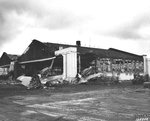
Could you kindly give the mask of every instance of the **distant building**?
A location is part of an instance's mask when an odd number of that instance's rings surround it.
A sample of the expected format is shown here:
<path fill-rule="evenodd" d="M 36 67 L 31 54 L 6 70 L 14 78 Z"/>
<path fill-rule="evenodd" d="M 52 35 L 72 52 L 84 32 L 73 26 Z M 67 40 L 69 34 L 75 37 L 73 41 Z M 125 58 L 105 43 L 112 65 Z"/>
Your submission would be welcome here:
<path fill-rule="evenodd" d="M 6 54 L 8 53 L 4 52 L 1 57 L 0 60 L 0 75 L 4 75 L 8 74 L 8 72 L 12 70 L 13 72 L 14 68 L 13 66 L 15 61 L 17 61 L 18 57 L 18 55 Z"/>

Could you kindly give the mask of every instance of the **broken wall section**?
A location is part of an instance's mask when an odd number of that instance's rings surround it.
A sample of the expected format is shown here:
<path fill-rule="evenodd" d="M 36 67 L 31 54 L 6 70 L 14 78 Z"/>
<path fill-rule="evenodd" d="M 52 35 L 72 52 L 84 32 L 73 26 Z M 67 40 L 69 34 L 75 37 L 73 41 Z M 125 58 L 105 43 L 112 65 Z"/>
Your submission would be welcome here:
<path fill-rule="evenodd" d="M 101 73 L 109 77 L 116 77 L 120 80 L 130 80 L 134 79 L 134 76 L 135 74 L 142 75 L 144 74 L 144 62 L 140 60 L 136 60 L 122 59 L 116 59 L 105 57 L 107 58 L 103 58 L 99 56 L 97 56 L 93 53 L 86 53 L 85 55 L 81 55 L 81 72 L 85 72 L 89 67 L 93 67 L 92 68 L 91 74 L 96 73 Z"/>

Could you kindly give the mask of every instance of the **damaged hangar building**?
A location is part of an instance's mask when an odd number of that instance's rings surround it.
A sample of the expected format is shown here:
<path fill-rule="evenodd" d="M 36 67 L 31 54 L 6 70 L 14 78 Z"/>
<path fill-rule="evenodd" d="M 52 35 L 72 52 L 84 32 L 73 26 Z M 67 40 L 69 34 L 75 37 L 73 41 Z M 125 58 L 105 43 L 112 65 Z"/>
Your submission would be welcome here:
<path fill-rule="evenodd" d="M 144 56 L 134 54 L 116 49 L 112 48 L 106 49 L 102 49 L 89 47 L 85 47 L 81 46 L 81 42 L 80 41 L 76 41 L 76 45 L 72 45 L 53 43 L 44 43 L 37 40 L 33 40 L 23 53 L 22 55 L 18 56 L 14 59 L 6 58 L 8 57 L 3 57 L 4 55 L 3 54 L 0 60 L 0 68 L 2 68 L 2 70 L 9 71 L 10 67 L 14 66 L 13 69 L 14 74 L 15 78 L 16 78 L 23 74 L 29 76 L 43 72 L 46 70 L 50 73 L 46 73 L 45 76 L 51 76 L 62 75 L 62 78 L 69 81 L 76 77 L 78 74 L 82 74 L 87 68 L 91 68 L 93 69 L 93 73 L 100 73 L 112 76 L 114 75 L 119 76 L 120 80 L 129 80 L 134 78 L 134 74 L 136 73 L 143 74 L 145 73 L 144 62 Z M 5 52 L 5 56 L 9 56 Z M 6 62 L 8 63 L 4 63 L 4 61 Z"/>

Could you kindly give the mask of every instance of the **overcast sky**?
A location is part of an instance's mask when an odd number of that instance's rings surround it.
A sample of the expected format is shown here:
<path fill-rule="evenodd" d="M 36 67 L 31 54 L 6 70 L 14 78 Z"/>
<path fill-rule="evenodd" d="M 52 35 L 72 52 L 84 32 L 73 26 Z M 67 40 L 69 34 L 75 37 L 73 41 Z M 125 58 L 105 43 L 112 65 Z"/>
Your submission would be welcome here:
<path fill-rule="evenodd" d="M 22 54 L 27 47 L 33 39 L 36 39 L 43 42 L 50 42 L 70 44 L 75 44 L 77 39 L 81 41 L 81 45 L 86 46 L 108 49 L 110 47 L 122 50 L 141 55 L 146 54 L 150 57 L 150 0 L 0 0 L 0 54 L 6 52 L 12 54 Z"/>

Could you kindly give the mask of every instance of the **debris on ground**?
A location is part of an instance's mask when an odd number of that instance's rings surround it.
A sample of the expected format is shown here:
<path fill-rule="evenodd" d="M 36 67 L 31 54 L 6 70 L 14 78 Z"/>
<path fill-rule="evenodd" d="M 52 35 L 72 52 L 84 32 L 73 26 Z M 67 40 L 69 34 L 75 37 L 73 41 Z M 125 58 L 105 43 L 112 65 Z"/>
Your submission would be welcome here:
<path fill-rule="evenodd" d="M 22 75 L 18 77 L 17 80 L 21 81 L 21 84 L 27 87 L 29 87 L 30 81 L 33 79 L 31 78 L 33 77 L 29 76 Z"/>
<path fill-rule="evenodd" d="M 79 85 L 81 83 L 86 83 L 91 80 L 99 78 L 101 75 L 102 77 L 102 73 L 94 73 L 96 74 L 92 74 L 86 77 L 80 77 Z"/>
<path fill-rule="evenodd" d="M 55 85 L 62 84 L 63 82 L 63 75 L 58 75 L 54 76 L 51 76 L 44 79 L 41 78 L 41 83 L 45 85 L 47 87 L 49 87 Z"/>
<path fill-rule="evenodd" d="M 50 66 L 45 68 L 40 71 L 41 78 L 40 79 L 42 85 L 43 83 L 44 87 L 44 88 L 49 87 L 60 84 L 63 84 L 64 83 L 63 76 L 61 70 L 62 69 L 54 68 L 53 67 L 54 61 L 53 59 Z"/>
<path fill-rule="evenodd" d="M 40 71 L 41 77 L 42 78 L 46 78 L 52 75 L 53 75 L 53 73 L 52 68 L 54 63 L 54 59 L 53 59 L 50 66 L 45 68 Z"/>
<path fill-rule="evenodd" d="M 90 75 L 94 74 L 96 71 L 95 72 L 95 67 L 90 66 L 90 67 L 85 69 L 81 72 L 81 76 L 84 78 L 89 76 Z"/>
<path fill-rule="evenodd" d="M 78 79 L 79 81 L 78 80 L 79 84 L 84 83 L 95 83 L 110 84 L 115 84 L 119 83 L 119 80 L 117 75 L 113 75 L 112 72 L 110 75 L 106 73 L 100 73 L 102 72 L 97 73 L 95 67 L 91 67 L 91 66 L 88 68 L 84 69 L 81 73 L 81 75 L 77 77 L 77 81 Z"/>
<path fill-rule="evenodd" d="M 91 66 L 89 67 L 84 69 L 81 73 L 82 74 L 77 74 L 76 79 L 77 81 L 76 82 L 80 84 L 85 83 L 86 83 L 91 79 L 93 79 L 100 76 L 102 74 L 100 73 L 96 73 L 95 69 L 96 68 Z"/>
<path fill-rule="evenodd" d="M 43 87 L 39 77 L 36 73 L 35 75 L 33 75 L 28 87 L 28 89 L 38 89 Z"/>
<path fill-rule="evenodd" d="M 31 77 L 32 76 L 27 76 L 23 75 L 17 78 L 17 80 L 21 81 L 21 84 L 25 86 L 29 89 L 36 89 L 42 87 L 42 86 L 39 76 L 36 74 L 34 75 Z"/>
<path fill-rule="evenodd" d="M 46 78 L 50 76 L 51 74 L 51 68 L 47 67 L 43 69 L 42 69 L 40 73 L 41 73 L 41 77 L 44 78 Z"/>

